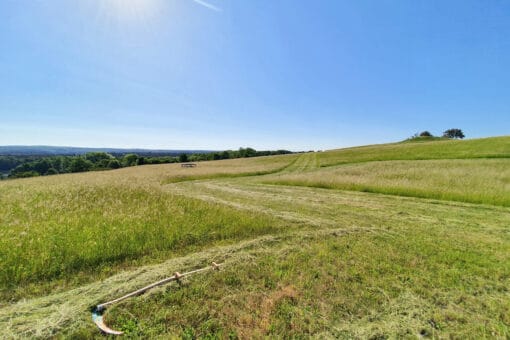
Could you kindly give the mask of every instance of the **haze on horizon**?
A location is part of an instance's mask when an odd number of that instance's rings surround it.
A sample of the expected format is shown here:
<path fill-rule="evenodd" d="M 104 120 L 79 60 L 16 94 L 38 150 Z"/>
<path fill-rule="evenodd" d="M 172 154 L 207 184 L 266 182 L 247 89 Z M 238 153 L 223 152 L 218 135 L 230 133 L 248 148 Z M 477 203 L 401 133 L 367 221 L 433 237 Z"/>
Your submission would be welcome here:
<path fill-rule="evenodd" d="M 424 129 L 438 135 L 447 128 L 461 128 L 469 138 L 509 134 L 510 82 L 510 3 L 503 1 L 320 1 L 152 0 L 41 0 L 0 1 L 0 145 L 47 145 L 130 148 L 223 150 L 249 146 L 258 149 L 281 149 L 298 150 L 323 149 L 400 140 Z"/>

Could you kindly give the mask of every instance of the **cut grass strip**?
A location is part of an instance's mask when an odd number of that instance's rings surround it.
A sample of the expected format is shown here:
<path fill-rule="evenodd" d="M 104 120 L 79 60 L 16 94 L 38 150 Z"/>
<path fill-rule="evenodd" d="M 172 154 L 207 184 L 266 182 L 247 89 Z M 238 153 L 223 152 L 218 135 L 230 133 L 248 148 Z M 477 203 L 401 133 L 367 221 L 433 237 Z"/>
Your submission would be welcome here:
<path fill-rule="evenodd" d="M 508 311 L 508 295 L 510 259 L 509 209 L 505 208 L 433 201 L 351 192 L 343 192 L 310 188 L 234 183 L 219 180 L 214 182 L 186 182 L 173 185 L 189 188 L 188 193 L 216 193 L 217 197 L 242 205 L 246 202 L 262 207 L 271 206 L 276 212 L 301 214 L 306 218 L 329 218 L 337 225 L 331 229 L 310 228 L 301 232 L 290 230 L 288 235 L 264 236 L 253 241 L 207 250 L 154 266 L 144 267 L 68 291 L 23 301 L 0 308 L 0 337 L 47 337 L 63 331 L 65 336 L 90 338 L 99 334 L 90 321 L 89 307 L 166 276 L 173 271 L 200 267 L 212 260 L 229 262 L 225 273 L 204 276 L 177 292 L 171 287 L 131 300 L 112 309 L 107 316 L 111 326 L 119 328 L 136 337 L 187 335 L 225 337 L 231 334 L 245 337 L 317 335 L 332 337 L 345 337 L 381 335 L 397 337 L 422 332 L 444 336 L 505 336 L 508 332 L 505 316 Z M 410 313 L 404 316 L 394 310 Z"/>
<path fill-rule="evenodd" d="M 280 174 L 262 178 L 262 183 L 314 187 L 345 190 L 349 190 L 396 195 L 496 205 L 505 206 L 510 206 L 510 159 L 491 159 L 463 160 L 450 160 L 400 161 L 388 161 L 353 164 L 324 168 L 317 171 L 312 171 L 290 174 Z"/>
<path fill-rule="evenodd" d="M 466 230 L 461 228 L 452 233 L 452 225 L 429 225 L 425 223 L 394 234 L 375 229 L 362 232 L 327 231 L 299 233 L 259 244 L 244 256 L 239 253 L 239 261 L 231 261 L 221 272 L 190 280 L 181 287 L 171 286 L 140 298 L 135 298 L 112 308 L 107 315 L 108 323 L 134 337 L 152 338 L 172 336 L 206 338 L 320 337 L 331 338 L 413 338 L 422 336 L 463 338 L 506 337 L 510 333 L 509 323 L 510 301 L 508 297 L 509 270 L 508 243 L 481 241 L 471 235 L 463 235 Z M 72 336 L 90 337 L 97 333 L 88 326 L 66 333 Z"/>
<path fill-rule="evenodd" d="M 99 335 L 90 320 L 90 309 L 99 303 L 119 296 L 170 275 L 177 270 L 182 271 L 189 269 L 201 267 L 214 261 L 224 263 L 224 268 L 245 263 L 271 245 L 278 248 L 286 244 L 281 242 L 297 239 L 311 239 L 328 235 L 343 235 L 347 233 L 365 232 L 365 229 L 353 228 L 349 230 L 338 229 L 315 232 L 299 232 L 294 235 L 270 236 L 264 236 L 248 241 L 242 241 L 232 245 L 212 248 L 207 250 L 169 260 L 161 264 L 148 266 L 114 275 L 105 280 L 84 285 L 80 287 L 59 293 L 25 300 L 0 308 L 0 338 L 18 338 L 35 337 L 46 338 L 54 335 L 65 328 L 72 331 L 83 326 Z M 145 297 L 158 292 L 158 288 L 147 293 Z M 192 278 L 197 281 L 205 279 L 202 277 Z"/>

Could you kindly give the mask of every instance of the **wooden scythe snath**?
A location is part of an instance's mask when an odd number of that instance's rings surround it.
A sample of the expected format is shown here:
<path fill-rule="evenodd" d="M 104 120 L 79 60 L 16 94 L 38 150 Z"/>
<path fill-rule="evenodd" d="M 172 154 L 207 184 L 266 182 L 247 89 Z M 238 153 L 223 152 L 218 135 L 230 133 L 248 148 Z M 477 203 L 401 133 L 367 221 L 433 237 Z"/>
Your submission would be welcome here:
<path fill-rule="evenodd" d="M 177 281 L 183 277 L 187 276 L 212 269 L 215 270 L 219 270 L 220 265 L 214 262 L 213 261 L 211 266 L 206 267 L 188 272 L 182 274 L 176 271 L 171 277 L 166 278 L 137 290 L 118 298 L 98 305 L 93 308 L 92 313 L 92 320 L 101 331 L 107 334 L 114 335 L 122 335 L 123 332 L 111 329 L 104 322 L 103 318 L 103 314 L 108 306 L 134 296 L 140 295 L 149 290 L 155 287 L 160 286 L 169 282 L 173 281 Z"/>

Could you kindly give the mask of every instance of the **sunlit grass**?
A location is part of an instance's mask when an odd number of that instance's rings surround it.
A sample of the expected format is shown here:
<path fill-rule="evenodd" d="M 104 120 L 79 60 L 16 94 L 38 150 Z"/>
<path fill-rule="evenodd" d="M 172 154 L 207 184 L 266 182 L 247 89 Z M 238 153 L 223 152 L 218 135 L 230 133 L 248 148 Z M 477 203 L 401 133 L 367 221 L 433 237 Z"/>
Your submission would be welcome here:
<path fill-rule="evenodd" d="M 451 336 L 455 338 L 504 337 L 508 332 L 510 301 L 507 297 L 506 278 L 509 274 L 508 261 L 502 262 L 494 254 L 510 250 L 508 246 L 489 249 L 475 239 L 458 239 L 458 234 L 438 235 L 439 228 L 415 228 L 397 237 L 381 234 L 351 234 L 312 239 L 294 240 L 288 249 L 275 247 L 259 255 L 257 262 L 226 268 L 222 273 L 194 279 L 185 287 L 171 287 L 146 299 L 135 299 L 113 309 L 108 317 L 112 325 L 135 336 L 152 337 L 162 334 L 174 334 L 226 338 L 236 336 L 243 338 L 284 337 L 308 337 L 314 335 L 326 338 L 367 338 L 384 337 L 407 338 Z"/>
<path fill-rule="evenodd" d="M 465 140 L 434 140 L 429 142 L 411 143 L 398 143 L 379 145 L 374 145 L 334 150 L 319 153 L 320 166 L 327 166 L 359 162 L 394 160 L 415 160 L 438 159 L 492 158 L 510 158 L 510 136 L 479 139 Z"/>
<path fill-rule="evenodd" d="M 0 285 L 3 295 L 9 296 L 12 288 L 31 283 L 71 277 L 81 271 L 93 272 L 108 269 L 109 265 L 122 263 L 126 261 L 163 252 L 179 251 L 187 247 L 209 244 L 219 240 L 238 239 L 274 231 L 279 224 L 267 216 L 233 210 L 220 205 L 181 197 L 162 190 L 161 183 L 170 179 L 188 176 L 220 176 L 258 170 L 264 173 L 278 169 L 292 161 L 293 157 L 282 157 L 251 159 L 242 162 L 238 160 L 199 163 L 198 168 L 184 169 L 177 164 L 148 166 L 109 171 L 16 180 L 0 183 L 0 228 L 2 235 L 0 242 Z"/>
<path fill-rule="evenodd" d="M 401 161 L 367 162 L 323 168 L 314 171 L 277 175 L 264 179 L 263 182 L 277 184 L 309 186 L 347 190 L 351 190 L 428 198 L 510 206 L 510 159 L 493 159 L 455 160 Z"/>
<path fill-rule="evenodd" d="M 218 188 L 208 187 L 204 181 L 199 187 L 218 191 L 218 196 L 226 200 L 230 191 L 234 203 L 265 207 L 270 206 L 289 217 L 302 215 L 302 220 L 321 221 L 331 219 L 332 224 L 281 234 L 275 238 L 255 239 L 252 246 L 233 251 L 219 251 L 213 258 L 223 260 L 220 254 L 224 253 L 228 264 L 220 273 L 191 278 L 182 287 L 170 286 L 147 297 L 132 300 L 112 308 L 107 316 L 108 322 L 116 328 L 140 337 L 171 336 L 224 337 L 237 336 L 244 338 L 277 337 L 305 337 L 316 335 L 328 338 L 346 338 L 442 336 L 465 337 L 504 337 L 508 332 L 508 314 L 510 302 L 507 298 L 510 275 L 510 239 L 506 231 L 510 216 L 507 208 L 493 207 L 478 208 L 468 205 L 424 201 L 419 199 L 298 187 L 284 188 L 284 194 L 275 186 L 256 186 L 237 183 L 222 191 L 221 181 L 217 181 Z M 71 334 L 89 336 L 97 333 L 85 326 Z M 312 205 L 306 210 L 306 201 Z"/>
<path fill-rule="evenodd" d="M 236 338 L 292 337 L 347 338 L 507 338 L 510 334 L 510 233 L 509 186 L 510 180 L 509 137 L 468 141 L 441 141 L 374 146 L 319 153 L 197 163 L 197 168 L 181 168 L 179 164 L 143 166 L 110 171 L 63 175 L 0 182 L 0 290 L 0 338 L 58 337 L 85 338 L 102 337 L 90 322 L 89 308 L 174 273 L 200 267 L 213 260 L 228 263 L 220 272 L 193 276 L 179 287 L 171 285 L 109 308 L 106 317 L 110 324 L 136 338 Z"/>

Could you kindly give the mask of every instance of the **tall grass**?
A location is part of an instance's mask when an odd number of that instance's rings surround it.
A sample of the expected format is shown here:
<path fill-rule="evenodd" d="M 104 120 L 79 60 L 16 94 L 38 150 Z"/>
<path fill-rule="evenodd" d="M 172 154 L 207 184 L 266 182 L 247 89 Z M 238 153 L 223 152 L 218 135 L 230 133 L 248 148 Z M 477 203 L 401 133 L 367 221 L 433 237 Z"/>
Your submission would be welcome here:
<path fill-rule="evenodd" d="M 192 278 L 180 288 L 170 286 L 110 308 L 107 317 L 110 323 L 135 337 L 260 338 L 264 337 L 391 338 L 437 337 L 468 338 L 508 337 L 510 333 L 510 301 L 508 297 L 510 259 L 509 208 L 453 203 L 351 191 L 325 190 L 313 186 L 495 204 L 509 206 L 510 182 L 509 137 L 482 140 L 410 143 L 366 147 L 320 153 L 199 163 L 196 169 L 183 169 L 177 164 L 134 167 L 115 171 L 62 175 L 0 182 L 0 337 L 50 337 L 66 328 L 63 336 L 89 338 L 101 335 L 91 324 L 87 307 L 152 282 L 174 270 L 194 269 L 213 258 L 229 263 L 219 273 Z M 69 285 L 52 292 L 48 286 Z M 267 174 L 259 177 L 240 177 L 252 174 Z M 260 181 L 288 185 L 263 185 Z"/>
<path fill-rule="evenodd" d="M 264 183 L 307 186 L 380 193 L 407 196 L 499 205 L 504 206 L 510 206 L 510 159 L 455 160 L 393 161 L 358 163 L 325 168 L 314 171 L 276 175 L 263 179 Z"/>
<path fill-rule="evenodd" d="M 205 177 L 228 173 L 243 173 L 249 170 L 272 171 L 290 163 L 295 157 L 281 156 L 270 161 L 266 158 L 199 163 L 198 169 L 183 169 L 177 164 L 148 166 L 110 171 L 15 180 L 0 183 L 0 289 L 4 294 L 12 288 L 29 283 L 71 278 L 78 272 L 97 272 L 114 265 L 145 256 L 154 256 L 161 252 L 166 253 L 213 243 L 219 240 L 233 240 L 275 231 L 279 223 L 272 218 L 258 213 L 237 211 L 221 205 L 177 196 L 162 188 L 160 182 L 192 173 Z"/>
<path fill-rule="evenodd" d="M 198 246 L 225 239 L 238 239 L 275 231 L 277 224 L 270 217 L 228 209 L 220 205 L 184 198 L 161 192 L 138 188 L 129 188 L 112 186 L 104 187 L 91 186 L 37 193 L 33 196 L 28 192 L 17 199 L 3 195 L 1 201 L 2 237 L 0 241 L 0 286 L 5 288 L 27 283 L 69 277 L 79 271 L 94 271 L 101 266 L 113 264 L 162 251 L 177 251 L 189 246 Z"/>

